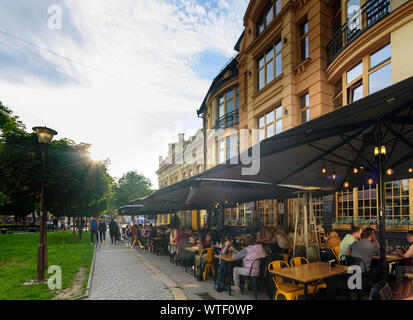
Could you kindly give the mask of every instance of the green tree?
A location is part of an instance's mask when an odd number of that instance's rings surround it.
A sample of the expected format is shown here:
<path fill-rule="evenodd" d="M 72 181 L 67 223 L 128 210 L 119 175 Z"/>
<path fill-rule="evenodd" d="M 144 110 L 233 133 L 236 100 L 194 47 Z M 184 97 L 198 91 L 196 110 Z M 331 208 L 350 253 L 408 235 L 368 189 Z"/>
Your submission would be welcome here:
<path fill-rule="evenodd" d="M 151 181 L 142 174 L 140 174 L 135 171 L 130 171 L 123 175 L 119 180 L 114 182 L 112 186 L 110 195 L 108 201 L 108 211 L 110 212 L 115 209 L 119 208 L 125 205 L 131 201 L 151 195 L 153 193 Z"/>

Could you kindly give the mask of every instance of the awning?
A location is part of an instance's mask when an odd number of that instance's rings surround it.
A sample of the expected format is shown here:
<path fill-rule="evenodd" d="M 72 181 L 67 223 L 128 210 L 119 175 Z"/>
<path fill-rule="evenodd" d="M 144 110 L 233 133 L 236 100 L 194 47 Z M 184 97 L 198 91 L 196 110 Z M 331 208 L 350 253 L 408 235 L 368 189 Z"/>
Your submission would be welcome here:
<path fill-rule="evenodd" d="M 408 169 L 413 167 L 411 159 L 413 155 L 413 77 L 399 83 L 335 111 L 261 142 L 260 159 L 260 169 L 258 174 L 253 176 L 243 176 L 241 170 L 245 165 L 221 164 L 201 174 L 202 178 L 221 179 L 233 179 L 256 180 L 277 185 L 297 185 L 319 187 L 328 190 L 338 190 L 343 188 L 345 182 L 348 182 L 350 187 L 366 185 L 369 179 L 373 179 L 375 185 L 378 181 L 377 165 L 375 159 L 374 150 L 377 145 L 380 131 L 382 143 L 387 149 L 386 168 L 391 168 L 394 172 L 392 176 L 387 176 L 387 180 L 413 178 L 413 174 Z M 324 167 L 327 173 L 322 173 Z M 353 172 L 357 167 L 357 173 Z"/>

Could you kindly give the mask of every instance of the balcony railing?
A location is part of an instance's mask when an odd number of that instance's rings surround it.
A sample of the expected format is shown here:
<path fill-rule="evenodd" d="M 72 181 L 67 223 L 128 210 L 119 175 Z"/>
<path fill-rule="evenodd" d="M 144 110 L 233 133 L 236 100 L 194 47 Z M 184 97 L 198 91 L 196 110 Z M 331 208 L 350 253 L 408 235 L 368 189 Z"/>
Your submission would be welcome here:
<path fill-rule="evenodd" d="M 216 120 L 215 129 L 224 129 L 232 127 L 239 124 L 239 110 L 235 110 L 235 111 L 228 113 L 225 115 L 221 117 Z"/>
<path fill-rule="evenodd" d="M 328 65 L 337 57 L 339 53 L 366 30 L 371 27 L 390 13 L 390 0 L 368 0 L 363 6 L 350 17 L 347 21 L 334 35 L 327 48 Z"/>

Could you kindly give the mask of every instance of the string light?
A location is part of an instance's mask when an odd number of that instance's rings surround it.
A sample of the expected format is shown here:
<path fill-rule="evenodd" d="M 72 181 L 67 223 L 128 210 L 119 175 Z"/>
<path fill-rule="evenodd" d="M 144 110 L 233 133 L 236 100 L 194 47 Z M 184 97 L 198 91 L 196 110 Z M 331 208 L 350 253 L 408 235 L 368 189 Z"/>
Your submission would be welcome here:
<path fill-rule="evenodd" d="M 386 174 L 390 176 L 391 174 L 392 176 L 394 172 L 393 171 L 390 167 L 386 172 Z"/>
<path fill-rule="evenodd" d="M 325 174 L 326 172 L 326 168 L 324 166 L 322 169 L 322 173 Z"/>
<path fill-rule="evenodd" d="M 345 182 L 344 185 L 345 188 L 349 188 L 350 185 L 349 182 Z"/>
<path fill-rule="evenodd" d="M 369 178 L 368 180 L 368 184 L 371 185 L 373 185 L 374 181 L 372 178 Z"/>
<path fill-rule="evenodd" d="M 336 173 L 333 173 L 332 177 L 335 181 L 336 177 Z"/>
<path fill-rule="evenodd" d="M 358 173 L 358 169 L 356 168 L 353 169 L 354 174 L 357 174 Z"/>
<path fill-rule="evenodd" d="M 410 167 L 408 170 L 409 173 L 413 173 L 413 168 Z"/>

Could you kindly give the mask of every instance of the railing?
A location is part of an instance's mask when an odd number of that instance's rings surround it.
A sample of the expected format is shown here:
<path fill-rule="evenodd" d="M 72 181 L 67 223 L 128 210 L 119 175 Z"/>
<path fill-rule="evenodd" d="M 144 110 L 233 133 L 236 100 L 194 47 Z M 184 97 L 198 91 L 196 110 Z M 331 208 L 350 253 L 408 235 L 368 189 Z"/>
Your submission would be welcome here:
<path fill-rule="evenodd" d="M 337 57 L 339 53 L 366 30 L 382 19 L 390 13 L 390 0 L 368 0 L 363 6 L 350 17 L 347 21 L 333 36 L 327 47 L 327 51 L 328 65 Z"/>
<path fill-rule="evenodd" d="M 235 111 L 228 113 L 225 115 L 221 117 L 216 120 L 215 129 L 224 129 L 235 126 L 235 125 L 239 124 L 239 110 L 235 110 Z"/>

